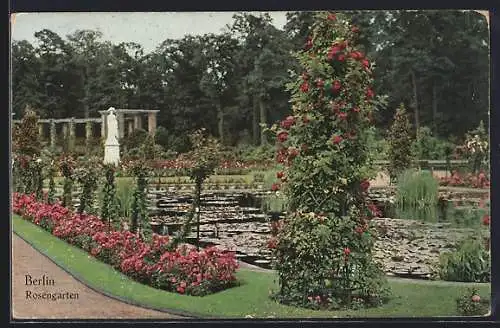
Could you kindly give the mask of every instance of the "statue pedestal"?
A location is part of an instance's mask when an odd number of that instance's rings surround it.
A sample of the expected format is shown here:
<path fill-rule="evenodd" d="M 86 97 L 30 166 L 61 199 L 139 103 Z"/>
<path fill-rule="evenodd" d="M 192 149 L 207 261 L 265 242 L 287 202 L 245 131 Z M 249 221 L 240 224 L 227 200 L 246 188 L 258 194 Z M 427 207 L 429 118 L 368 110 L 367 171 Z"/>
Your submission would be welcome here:
<path fill-rule="evenodd" d="M 104 164 L 113 164 L 118 167 L 120 160 L 120 153 L 119 144 L 117 143 L 110 143 L 106 142 L 105 144 L 104 155 Z"/>

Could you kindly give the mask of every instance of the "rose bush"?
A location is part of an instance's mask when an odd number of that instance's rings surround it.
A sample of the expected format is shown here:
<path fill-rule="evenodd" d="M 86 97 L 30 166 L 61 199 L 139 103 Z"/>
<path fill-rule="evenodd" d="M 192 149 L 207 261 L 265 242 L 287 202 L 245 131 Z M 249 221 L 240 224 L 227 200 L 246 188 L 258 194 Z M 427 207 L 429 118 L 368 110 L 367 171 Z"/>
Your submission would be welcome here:
<path fill-rule="evenodd" d="M 387 284 L 383 271 L 374 262 L 371 253 L 374 242 L 374 230 L 369 221 L 378 210 L 366 202 L 371 159 L 366 135 L 372 119 L 372 112 L 378 101 L 371 87 L 372 79 L 371 72 L 373 65 L 356 46 L 357 32 L 353 32 L 349 23 L 334 13 L 318 13 L 305 49 L 296 55 L 305 72 L 289 85 L 292 96 L 293 114 L 271 129 L 275 133 L 278 146 L 276 161 L 287 166 L 281 175 L 281 182 L 273 187 L 284 192 L 289 200 L 289 212 L 274 242 L 270 242 L 276 257 L 275 266 L 279 274 L 279 290 L 274 296 L 283 303 L 315 308 L 329 308 L 369 306 L 379 305 L 387 299 Z"/>
<path fill-rule="evenodd" d="M 38 202 L 34 195 L 29 195 L 14 193 L 13 198 L 13 212 L 45 229 L 54 235 L 88 252 L 93 256 L 110 265 L 135 280 L 158 288 L 177 293 L 201 296 L 225 289 L 235 285 L 236 281 L 235 272 L 238 266 L 234 252 L 224 251 L 211 247 L 198 251 L 194 248 L 186 245 L 180 245 L 172 251 L 166 250 L 170 237 L 153 234 L 150 241 L 146 242 L 140 236 L 129 231 L 121 231 L 113 230 L 98 217 L 93 215 L 73 213 L 59 203 L 49 204 Z"/>
<path fill-rule="evenodd" d="M 490 180 L 488 176 L 482 171 L 476 174 L 470 173 L 464 174 L 466 175 L 461 174 L 456 171 L 452 171 L 450 176 L 444 177 L 439 178 L 439 184 L 442 186 L 465 187 L 476 188 L 490 188 Z"/>

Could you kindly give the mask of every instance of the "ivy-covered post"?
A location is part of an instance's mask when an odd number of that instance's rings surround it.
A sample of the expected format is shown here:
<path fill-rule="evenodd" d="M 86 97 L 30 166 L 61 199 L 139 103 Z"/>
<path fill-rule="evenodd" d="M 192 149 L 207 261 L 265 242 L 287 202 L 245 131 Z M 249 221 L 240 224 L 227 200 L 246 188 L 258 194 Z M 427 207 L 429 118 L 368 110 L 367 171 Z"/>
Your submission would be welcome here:
<path fill-rule="evenodd" d="M 412 151 L 411 125 L 407 115 L 406 110 L 402 103 L 396 111 L 393 123 L 390 128 L 388 137 L 389 141 L 389 174 L 391 183 L 395 182 L 397 178 L 402 172 L 410 167 L 412 162 Z"/>
<path fill-rule="evenodd" d="M 138 160 L 133 163 L 132 167 L 132 171 L 134 175 L 136 184 L 135 189 L 133 195 L 131 214 L 131 222 L 130 231 L 135 233 L 139 230 L 144 233 L 148 236 L 151 234 L 151 228 L 148 220 L 147 205 L 146 195 L 147 191 L 147 173 L 148 169 L 146 166 L 145 162 L 141 160 Z"/>
<path fill-rule="evenodd" d="M 48 199 L 48 203 L 50 204 L 54 204 L 56 200 L 56 193 L 54 177 L 56 173 L 55 161 L 54 163 L 53 159 L 48 167 L 48 175 L 47 173 L 49 180 Z"/>
<path fill-rule="evenodd" d="M 40 158 L 36 158 L 33 163 L 33 181 L 35 192 L 36 199 L 41 202 L 42 200 L 43 202 L 43 166 L 42 159 Z"/>
<path fill-rule="evenodd" d="M 57 143 L 56 136 L 57 138 L 56 128 L 56 124 L 53 118 L 50 121 L 50 143 L 51 151 L 54 153 L 56 151 Z"/>
<path fill-rule="evenodd" d="M 304 72 L 289 84 L 293 114 L 271 129 L 277 137 L 277 162 L 286 166 L 274 189 L 280 189 L 287 195 L 289 207 L 282 228 L 278 234 L 274 252 L 280 285 L 279 290 L 274 296 L 282 303 L 314 308 L 351 308 L 354 298 L 358 305 L 371 306 L 381 305 L 387 298 L 388 287 L 384 272 L 374 260 L 372 254 L 375 230 L 370 220 L 377 214 L 376 208 L 366 200 L 370 181 L 368 173 L 373 171 L 368 142 L 368 133 L 374 109 L 383 104 L 383 98 L 375 98 L 372 86 L 372 71 L 374 66 L 357 47 L 358 30 L 345 20 L 342 14 L 326 13 L 317 14 L 304 50 L 296 55 Z"/>
<path fill-rule="evenodd" d="M 85 212 L 89 213 L 93 213 L 93 208 L 94 194 L 97 189 L 99 161 L 94 159 L 87 161 L 81 166 L 76 169 L 74 173 L 74 179 L 81 185 L 82 191 L 80 197 L 79 204 L 77 212 L 81 214 Z"/>
<path fill-rule="evenodd" d="M 103 169 L 104 171 L 104 177 L 105 179 L 102 191 L 103 199 L 101 209 L 101 216 L 102 220 L 108 222 L 108 227 L 111 227 L 112 220 L 118 216 L 118 212 L 115 179 L 115 173 L 116 167 L 112 164 L 106 164 Z"/>
<path fill-rule="evenodd" d="M 72 156 L 65 154 L 60 159 L 58 164 L 63 177 L 64 177 L 63 188 L 62 205 L 71 209 L 72 205 L 73 185 L 74 179 L 73 175 L 76 163 Z"/>

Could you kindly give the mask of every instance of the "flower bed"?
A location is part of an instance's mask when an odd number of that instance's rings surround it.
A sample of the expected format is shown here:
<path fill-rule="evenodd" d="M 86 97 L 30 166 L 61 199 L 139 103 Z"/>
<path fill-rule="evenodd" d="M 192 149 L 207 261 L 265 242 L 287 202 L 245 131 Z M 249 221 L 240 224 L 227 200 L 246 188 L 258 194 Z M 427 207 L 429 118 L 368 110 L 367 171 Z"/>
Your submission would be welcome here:
<path fill-rule="evenodd" d="M 236 284 L 235 272 L 238 266 L 234 252 L 222 251 L 212 247 L 198 251 L 191 246 L 185 245 L 179 247 L 174 251 L 167 251 L 168 236 L 153 234 L 151 242 L 144 241 L 139 235 L 126 231 L 116 231 L 111 229 L 96 216 L 84 214 L 76 214 L 59 204 L 49 204 L 37 202 L 34 196 L 14 193 L 13 198 L 13 212 L 41 227 L 63 240 L 88 252 L 93 256 L 110 265 L 135 280 L 153 287 L 182 294 L 201 296 L 216 292 L 230 287 Z"/>
<path fill-rule="evenodd" d="M 439 180 L 439 184 L 442 186 L 465 187 L 476 188 L 489 188 L 490 184 L 490 180 L 489 179 L 484 172 L 481 172 L 476 175 L 474 174 L 468 173 L 464 175 L 460 175 L 457 171 L 452 171 L 451 176 L 447 177 L 441 177 Z"/>

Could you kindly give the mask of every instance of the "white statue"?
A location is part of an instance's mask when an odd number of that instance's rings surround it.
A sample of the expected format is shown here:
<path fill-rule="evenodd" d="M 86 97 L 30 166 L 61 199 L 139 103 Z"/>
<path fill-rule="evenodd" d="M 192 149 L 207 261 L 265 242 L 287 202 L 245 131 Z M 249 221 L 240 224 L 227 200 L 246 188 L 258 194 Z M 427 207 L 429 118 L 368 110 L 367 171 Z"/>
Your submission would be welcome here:
<path fill-rule="evenodd" d="M 117 144 L 118 142 L 118 127 L 117 120 L 115 112 L 116 112 L 115 108 L 111 107 L 108 109 L 107 122 L 107 135 L 106 144 Z"/>
<path fill-rule="evenodd" d="M 106 116 L 107 130 L 107 134 L 105 144 L 104 164 L 111 164 L 118 165 L 120 161 L 118 133 L 118 128 L 117 119 L 115 114 L 116 110 L 112 106 L 108 110 L 108 115 Z"/>

